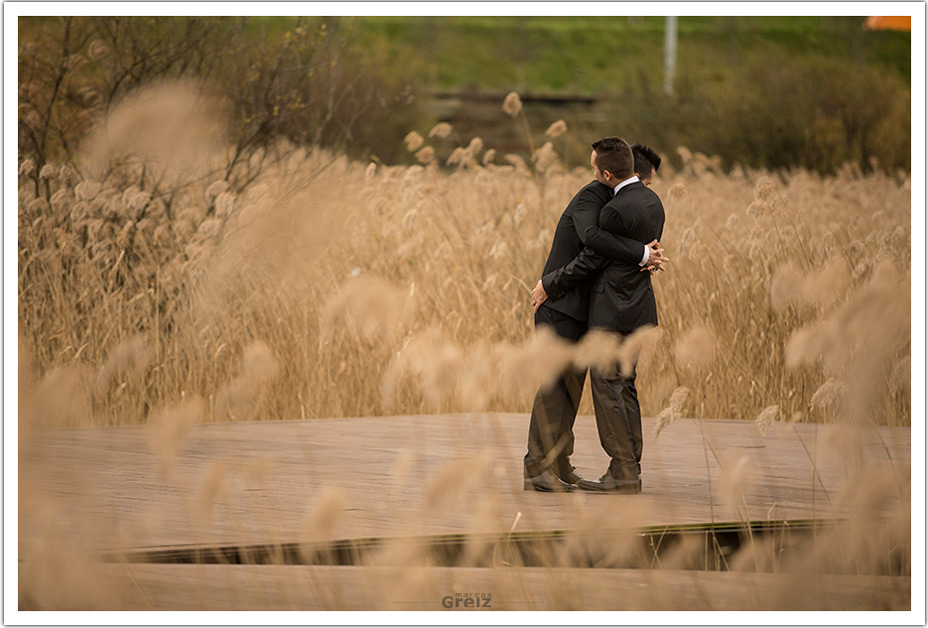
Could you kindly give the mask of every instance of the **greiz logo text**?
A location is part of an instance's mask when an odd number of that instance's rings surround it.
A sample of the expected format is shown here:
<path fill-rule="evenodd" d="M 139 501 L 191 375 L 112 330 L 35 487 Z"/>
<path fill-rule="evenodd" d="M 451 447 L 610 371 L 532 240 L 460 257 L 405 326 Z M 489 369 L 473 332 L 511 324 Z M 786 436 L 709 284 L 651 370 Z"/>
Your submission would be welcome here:
<path fill-rule="evenodd" d="M 453 595 L 446 595 L 441 600 L 442 606 L 447 609 L 472 608 L 491 608 L 492 593 L 456 593 Z"/>

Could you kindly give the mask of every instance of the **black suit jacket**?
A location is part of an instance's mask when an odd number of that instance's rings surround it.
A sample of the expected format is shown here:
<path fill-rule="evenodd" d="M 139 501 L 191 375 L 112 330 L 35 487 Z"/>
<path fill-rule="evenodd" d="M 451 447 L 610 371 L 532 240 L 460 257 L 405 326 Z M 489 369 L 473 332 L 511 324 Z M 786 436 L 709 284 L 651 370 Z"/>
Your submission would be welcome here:
<path fill-rule="evenodd" d="M 607 261 L 613 257 L 637 265 L 644 255 L 643 242 L 613 234 L 600 228 L 600 211 L 613 197 L 613 189 L 597 181 L 593 181 L 581 189 L 572 199 L 560 218 L 555 233 L 551 249 L 543 271 L 545 277 L 574 260 L 587 247 L 599 254 Z M 587 320 L 590 306 L 590 282 L 582 280 L 572 281 L 569 286 L 563 286 L 554 296 L 544 278 L 543 284 L 548 295 L 545 305 L 582 322 Z"/>
<path fill-rule="evenodd" d="M 639 181 L 625 186 L 601 211 L 599 226 L 607 231 L 631 238 L 639 243 L 637 260 L 611 259 L 586 246 L 575 259 L 543 276 L 543 284 L 550 299 L 574 291 L 576 286 L 584 285 L 592 278 L 589 313 L 589 327 L 600 327 L 628 334 L 641 326 L 658 324 L 656 304 L 649 272 L 642 272 L 639 264 L 643 251 L 640 245 L 661 238 L 665 218 L 664 209 L 658 196 Z"/>

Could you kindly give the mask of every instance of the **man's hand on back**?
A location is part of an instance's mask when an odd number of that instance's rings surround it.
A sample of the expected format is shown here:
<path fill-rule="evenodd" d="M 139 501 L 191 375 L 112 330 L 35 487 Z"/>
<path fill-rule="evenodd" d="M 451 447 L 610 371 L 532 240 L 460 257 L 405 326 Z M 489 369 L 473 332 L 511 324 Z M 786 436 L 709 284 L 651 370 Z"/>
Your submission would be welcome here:
<path fill-rule="evenodd" d="M 531 302 L 535 312 L 537 312 L 541 305 L 548 297 L 545 291 L 541 280 L 539 280 L 536 285 L 531 294 L 532 299 Z"/>
<path fill-rule="evenodd" d="M 647 271 L 653 274 L 660 270 L 660 271 L 664 271 L 663 264 L 671 262 L 670 260 L 663 256 L 664 250 L 660 245 L 660 243 L 655 239 L 647 245 L 650 250 L 647 264 L 641 268 L 642 272 Z"/>

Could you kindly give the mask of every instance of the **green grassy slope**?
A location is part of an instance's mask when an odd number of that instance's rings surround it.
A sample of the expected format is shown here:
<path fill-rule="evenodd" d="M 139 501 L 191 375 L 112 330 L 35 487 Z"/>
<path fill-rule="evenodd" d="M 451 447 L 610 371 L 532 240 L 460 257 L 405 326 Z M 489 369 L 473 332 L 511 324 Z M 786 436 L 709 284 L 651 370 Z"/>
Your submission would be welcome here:
<path fill-rule="evenodd" d="M 337 17 L 337 26 L 352 42 L 370 54 L 402 62 L 404 69 L 413 68 L 422 84 L 437 89 L 522 90 L 528 92 L 595 94 L 600 93 L 635 93 L 646 85 L 661 84 L 663 69 L 664 17 L 481 17 Z M 725 81 L 758 59 L 773 57 L 820 56 L 860 64 L 878 64 L 908 80 L 910 72 L 910 33 L 863 30 L 864 17 L 683 17 L 679 18 L 678 53 L 679 76 L 698 81 Z M 289 18 L 266 18 L 275 20 L 275 28 L 286 28 Z"/>

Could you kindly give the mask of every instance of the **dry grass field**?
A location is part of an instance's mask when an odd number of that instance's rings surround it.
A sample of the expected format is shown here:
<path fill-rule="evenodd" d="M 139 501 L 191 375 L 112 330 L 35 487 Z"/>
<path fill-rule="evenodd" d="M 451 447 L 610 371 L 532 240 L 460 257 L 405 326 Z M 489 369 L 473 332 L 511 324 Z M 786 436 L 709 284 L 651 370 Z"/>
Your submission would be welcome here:
<path fill-rule="evenodd" d="M 34 181 L 31 161 L 20 164 L 19 243 L 20 379 L 25 422 L 69 426 L 139 424 L 183 400 L 196 405 L 194 421 L 260 420 L 482 410 L 527 411 L 537 384 L 570 359 L 589 362 L 602 357 L 603 345 L 593 341 L 576 353 L 534 336 L 529 291 L 540 275 L 558 216 L 575 191 L 592 178 L 587 170 L 565 171 L 558 160 L 556 136 L 529 156 L 499 155 L 479 138 L 460 138 L 447 124 L 406 138 L 423 165 L 387 167 L 357 163 L 318 151 L 291 150 L 237 194 L 215 170 L 224 155 L 214 138 L 215 121 L 175 88 L 123 106 L 84 144 L 84 174 L 69 166 L 47 165 Z M 677 389 L 683 414 L 699 417 L 812 421 L 849 420 L 887 425 L 910 424 L 910 180 L 907 175 L 863 174 L 852 166 L 827 179 L 809 172 L 721 172 L 715 160 L 679 147 L 683 168 L 663 167 L 654 186 L 668 214 L 662 243 L 672 264 L 654 280 L 661 324 L 640 339 L 639 387 L 645 414 L 661 413 Z M 121 168 L 105 171 L 99 165 L 119 155 Z M 450 169 L 433 156 L 450 153 Z"/>
<path fill-rule="evenodd" d="M 533 331 L 529 291 L 539 277 L 560 211 L 591 175 L 587 170 L 566 171 L 558 157 L 558 124 L 533 156 L 498 154 L 480 138 L 462 138 L 446 125 L 411 132 L 405 143 L 421 164 L 410 166 L 363 164 L 282 143 L 249 164 L 255 175 L 246 187 L 241 175 L 217 170 L 227 156 L 215 140 L 215 122 L 196 100 L 173 88 L 117 109 L 81 148 L 81 174 L 71 165 L 47 165 L 40 172 L 26 159 L 19 166 L 19 398 L 21 527 L 42 520 L 43 496 L 30 496 L 30 464 L 51 454 L 34 448 L 45 430 L 64 427 L 151 425 L 150 449 L 169 466 L 195 424 L 424 413 L 528 412 L 537 387 L 571 361 L 585 364 L 639 355 L 639 390 L 645 415 L 658 418 L 659 427 L 682 417 L 756 420 L 762 433 L 778 421 L 910 426 L 910 178 L 848 167 L 832 178 L 801 171 L 723 173 L 716 160 L 681 148 L 657 147 L 680 155 L 683 167 L 662 169 L 653 188 L 664 201 L 667 219 L 662 242 L 672 263 L 654 279 L 661 326 L 643 331 L 624 347 L 595 335 L 575 348 Z M 84 582 L 55 580 L 56 553 L 24 567 L 31 602 L 41 608 L 81 607 Z M 865 563 L 883 564 L 881 540 L 859 526 L 824 544 L 825 562 L 841 559 L 857 565 L 842 573 L 872 574 Z M 484 584 L 487 578 L 509 578 L 508 571 L 447 572 L 410 562 L 401 582 L 453 578 Z M 908 528 L 908 495 L 902 495 L 901 511 L 884 514 L 862 504 L 861 524 L 892 514 L 885 547 L 906 543 Z M 903 608 L 908 598 L 896 582 L 864 603 L 863 608 Z M 335 587 L 322 608 L 344 608 L 360 578 L 379 577 L 369 570 Z M 556 590 L 548 576 L 519 571 L 512 587 Z M 907 469 L 893 469 L 888 482 L 855 493 L 864 501 L 887 486 L 908 486 Z M 798 588 L 777 589 L 765 608 L 788 608 Z M 273 584 L 280 572 L 244 577 L 287 596 Z M 745 597 L 725 601 L 736 606 L 765 587 L 781 586 L 757 581 Z M 459 463 L 434 481 L 452 480 L 466 470 Z M 662 599 L 673 600 L 673 582 L 653 591 Z M 713 608 L 697 594 L 690 608 Z M 853 579 L 832 584 L 853 592 Z M 683 587 L 691 575 L 674 575 Z"/>

